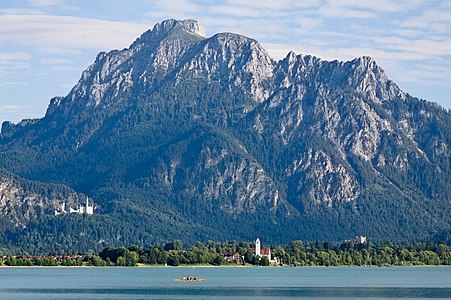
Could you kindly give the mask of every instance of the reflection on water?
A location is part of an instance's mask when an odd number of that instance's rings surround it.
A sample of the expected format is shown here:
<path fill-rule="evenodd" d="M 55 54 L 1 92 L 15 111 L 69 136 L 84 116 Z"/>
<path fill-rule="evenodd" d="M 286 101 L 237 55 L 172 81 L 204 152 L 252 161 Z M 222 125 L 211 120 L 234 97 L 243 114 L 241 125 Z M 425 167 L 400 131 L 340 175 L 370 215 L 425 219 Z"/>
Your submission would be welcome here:
<path fill-rule="evenodd" d="M 0 295 L 4 295 L 6 299 L 19 298 L 30 296 L 34 299 L 44 297 L 47 299 L 111 299 L 112 297 L 118 299 L 248 299 L 252 298 L 265 299 L 324 298 L 329 299 L 346 299 L 355 298 L 360 299 L 364 298 L 379 299 L 449 299 L 451 292 L 451 288 L 332 288 L 328 287 L 316 288 L 230 288 L 198 288 L 188 287 L 181 289 L 157 288 L 111 289 L 0 289 Z"/>

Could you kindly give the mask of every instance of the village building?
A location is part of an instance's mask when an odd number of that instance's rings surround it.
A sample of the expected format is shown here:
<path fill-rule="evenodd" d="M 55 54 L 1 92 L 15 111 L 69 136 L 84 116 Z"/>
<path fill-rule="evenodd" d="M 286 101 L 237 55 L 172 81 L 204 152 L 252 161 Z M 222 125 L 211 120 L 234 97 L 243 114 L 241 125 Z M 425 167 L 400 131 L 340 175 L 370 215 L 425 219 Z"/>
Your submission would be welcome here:
<path fill-rule="evenodd" d="M 240 263 L 241 261 L 242 256 L 241 256 L 240 252 L 236 252 L 237 251 L 233 252 L 226 252 L 222 254 L 223 259 L 228 262 L 233 262 Z"/>

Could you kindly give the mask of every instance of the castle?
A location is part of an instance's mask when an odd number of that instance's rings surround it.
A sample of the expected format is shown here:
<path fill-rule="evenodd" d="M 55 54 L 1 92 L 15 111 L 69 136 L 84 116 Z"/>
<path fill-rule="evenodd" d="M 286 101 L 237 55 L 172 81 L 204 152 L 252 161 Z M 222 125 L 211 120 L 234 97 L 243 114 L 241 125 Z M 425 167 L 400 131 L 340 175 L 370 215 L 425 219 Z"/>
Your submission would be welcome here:
<path fill-rule="evenodd" d="M 87 196 L 86 200 L 86 204 L 84 206 L 82 205 L 77 205 L 79 206 L 75 209 L 74 209 L 71 207 L 69 207 L 69 211 L 66 211 L 65 202 L 62 203 L 59 209 L 55 209 L 55 216 L 68 213 L 85 214 L 91 215 L 94 214 L 94 206 L 93 202 L 90 206 L 89 202 L 89 198 Z"/>

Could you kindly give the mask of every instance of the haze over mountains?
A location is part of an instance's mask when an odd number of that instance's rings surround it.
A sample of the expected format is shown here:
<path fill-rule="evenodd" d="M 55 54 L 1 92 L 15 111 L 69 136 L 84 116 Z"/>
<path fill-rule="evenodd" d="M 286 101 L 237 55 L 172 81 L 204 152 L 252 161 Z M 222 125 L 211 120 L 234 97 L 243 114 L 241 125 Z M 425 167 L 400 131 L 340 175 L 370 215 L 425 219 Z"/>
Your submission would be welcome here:
<path fill-rule="evenodd" d="M 106 245 L 148 244 L 178 238 L 190 243 L 198 240 L 253 239 L 257 236 L 276 243 L 294 239 L 317 240 L 343 240 L 362 234 L 374 240 L 399 240 L 448 239 L 451 227 L 451 176 L 450 159 L 451 113 L 435 104 L 414 98 L 397 87 L 371 57 L 362 57 L 346 62 L 322 60 L 316 57 L 289 53 L 281 61 L 274 61 L 256 40 L 236 34 L 222 32 L 206 39 L 202 26 L 194 20 L 166 20 L 141 35 L 129 48 L 100 54 L 67 96 L 52 98 L 45 117 L 16 124 L 3 122 L 0 139 L 0 166 L 6 170 L 1 172 L 0 201 L 3 246 L 12 249 L 30 248 L 29 252 L 98 249 Z M 58 201 L 76 204 L 80 192 L 92 198 L 98 207 L 94 216 L 51 216 Z M 49 189 L 61 200 L 48 202 Z"/>

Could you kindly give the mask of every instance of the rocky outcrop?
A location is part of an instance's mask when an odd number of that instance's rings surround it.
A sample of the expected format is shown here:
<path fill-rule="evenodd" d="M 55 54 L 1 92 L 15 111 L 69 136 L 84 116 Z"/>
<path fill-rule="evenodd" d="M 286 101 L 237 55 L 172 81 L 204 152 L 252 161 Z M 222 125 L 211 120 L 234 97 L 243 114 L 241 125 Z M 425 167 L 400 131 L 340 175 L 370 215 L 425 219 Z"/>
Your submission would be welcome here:
<path fill-rule="evenodd" d="M 17 227 L 26 227 L 29 221 L 34 218 L 38 218 L 46 215 L 53 214 L 55 209 L 59 209 L 62 203 L 65 203 L 67 207 L 74 207 L 78 204 L 79 200 L 82 196 L 67 186 L 54 184 L 46 184 L 34 181 L 26 180 L 12 174 L 0 168 L 0 216 L 10 222 Z"/>

